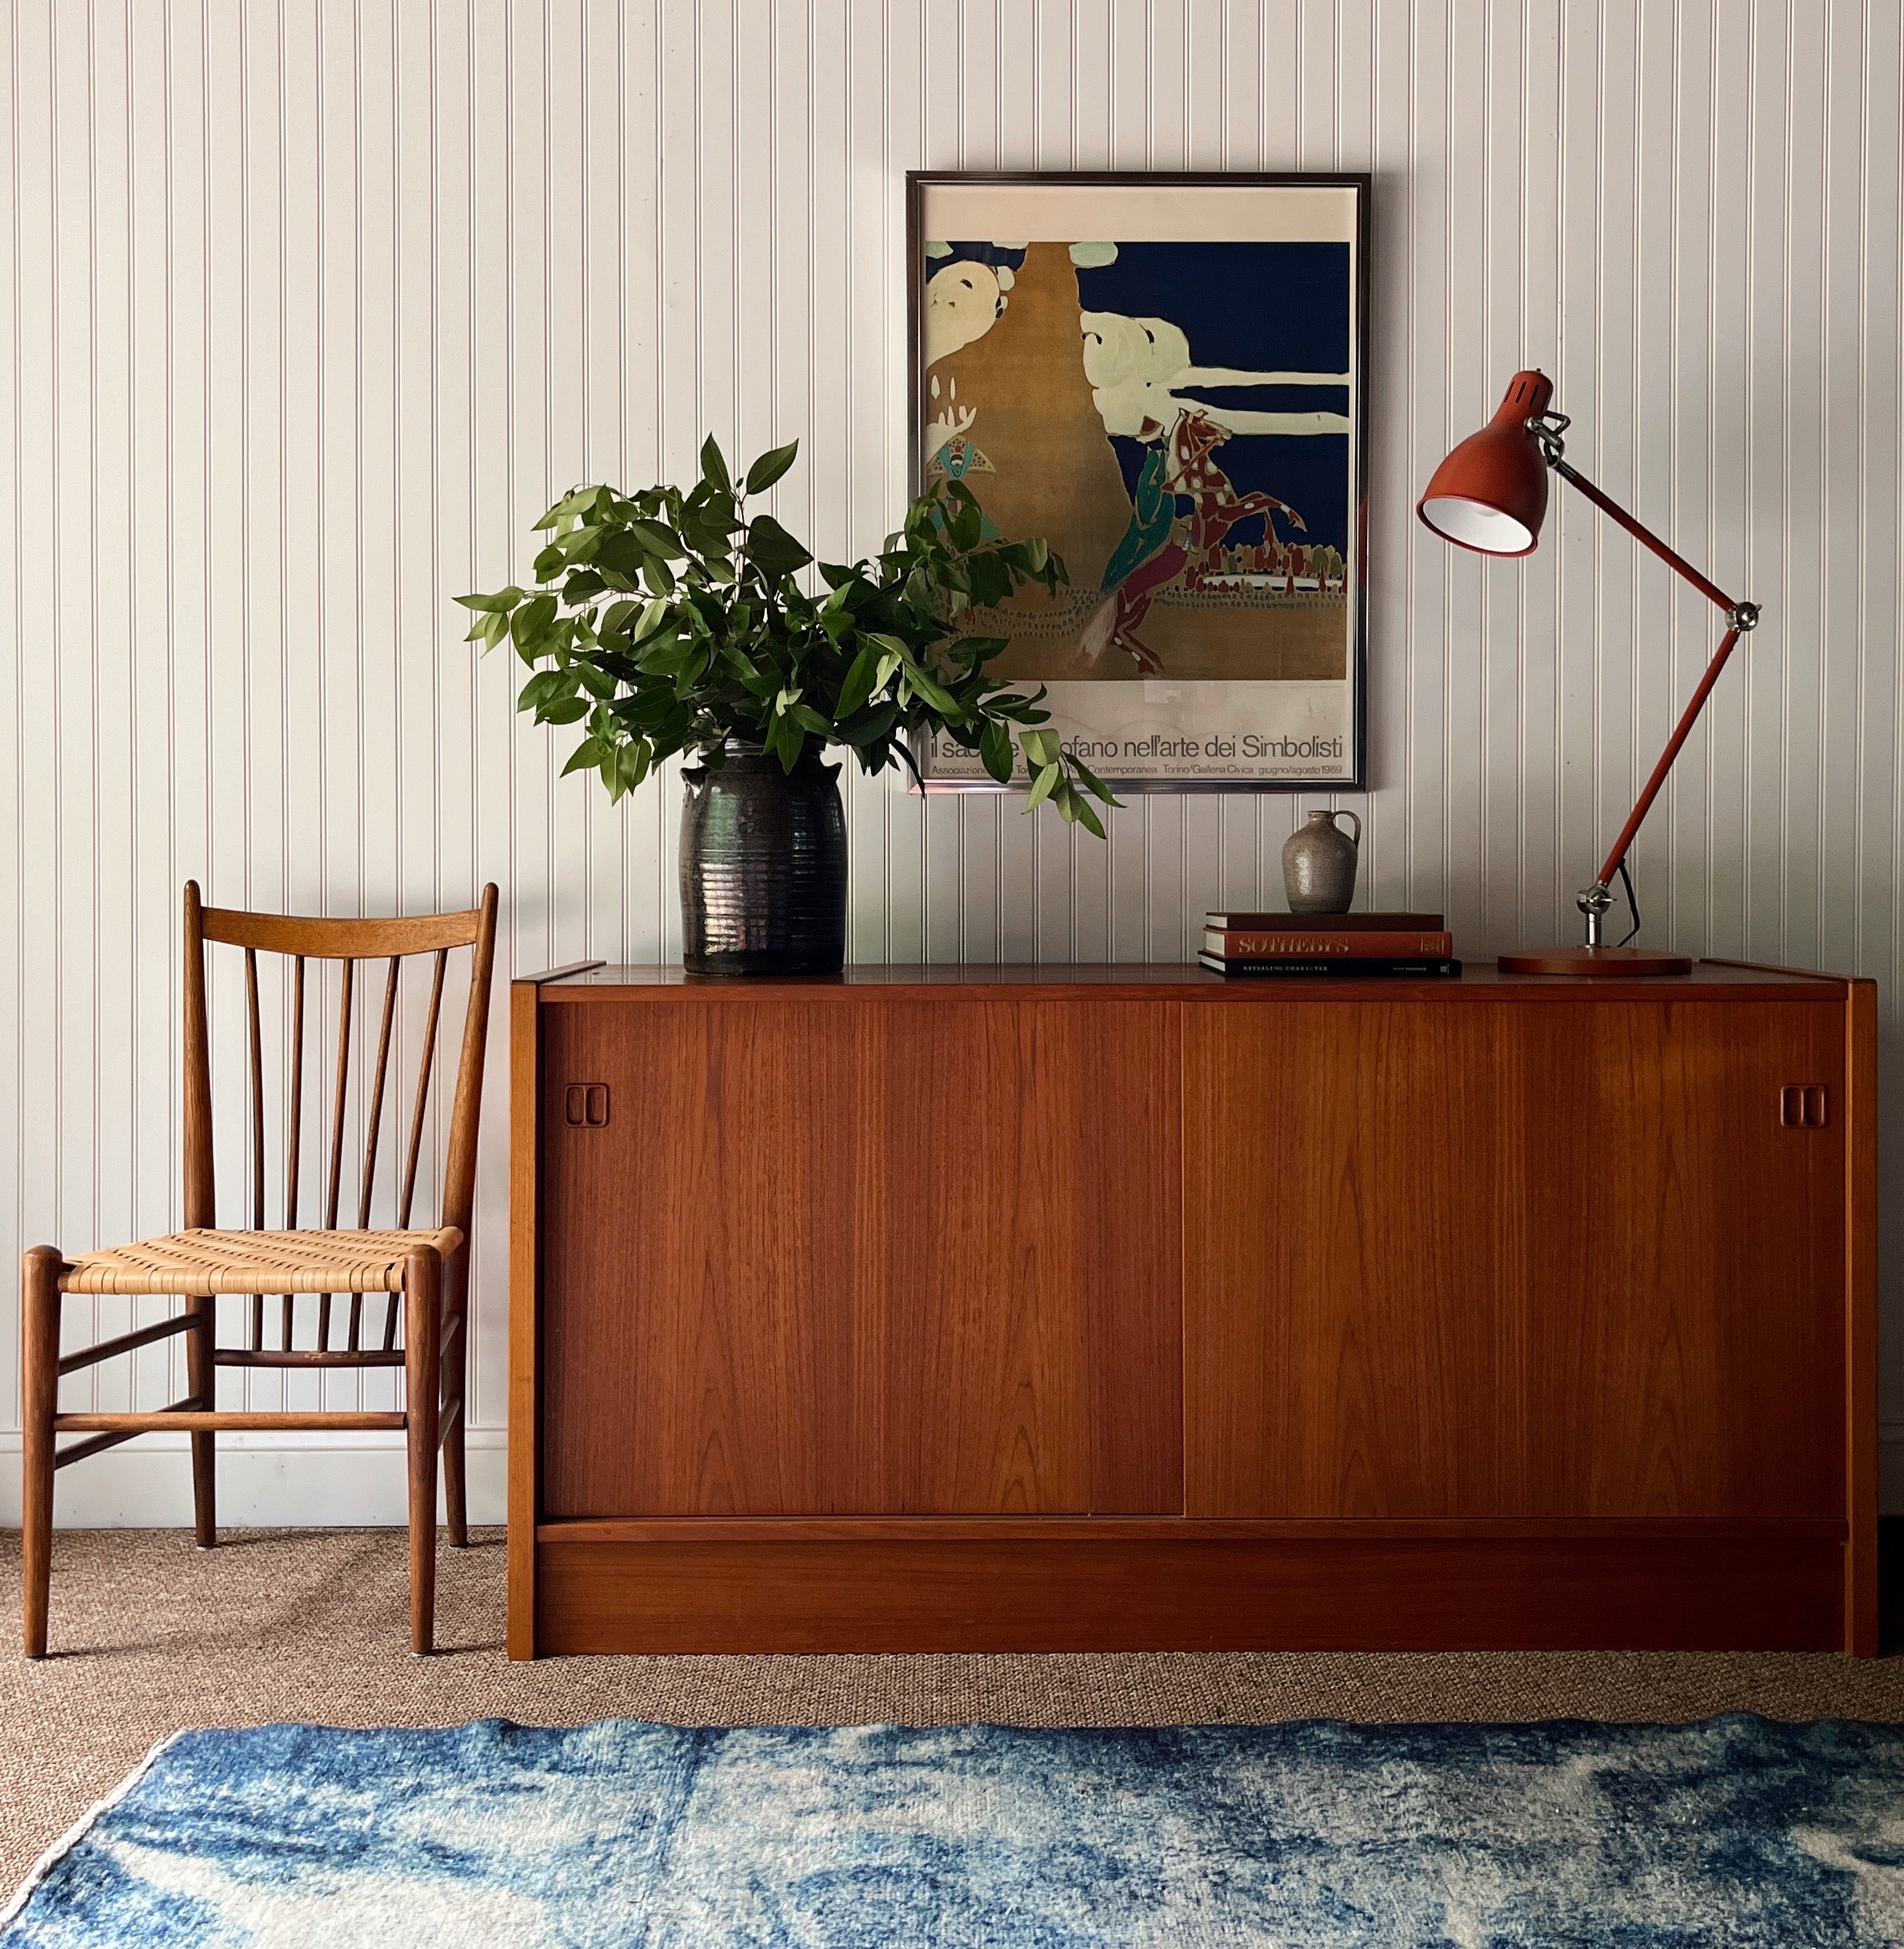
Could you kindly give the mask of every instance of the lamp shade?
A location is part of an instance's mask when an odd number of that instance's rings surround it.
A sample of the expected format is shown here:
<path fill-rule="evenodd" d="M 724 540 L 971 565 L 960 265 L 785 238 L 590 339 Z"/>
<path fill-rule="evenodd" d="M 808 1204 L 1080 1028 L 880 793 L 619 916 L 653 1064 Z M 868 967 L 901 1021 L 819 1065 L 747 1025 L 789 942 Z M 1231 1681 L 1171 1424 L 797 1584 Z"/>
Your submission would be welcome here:
<path fill-rule="evenodd" d="M 1524 555 L 1536 547 L 1548 502 L 1547 467 L 1528 421 L 1545 411 L 1552 395 L 1552 382 L 1539 370 L 1524 370 L 1515 375 L 1489 424 L 1457 445 L 1437 467 L 1417 508 L 1421 521 L 1443 538 L 1461 547 L 1494 555 Z"/>

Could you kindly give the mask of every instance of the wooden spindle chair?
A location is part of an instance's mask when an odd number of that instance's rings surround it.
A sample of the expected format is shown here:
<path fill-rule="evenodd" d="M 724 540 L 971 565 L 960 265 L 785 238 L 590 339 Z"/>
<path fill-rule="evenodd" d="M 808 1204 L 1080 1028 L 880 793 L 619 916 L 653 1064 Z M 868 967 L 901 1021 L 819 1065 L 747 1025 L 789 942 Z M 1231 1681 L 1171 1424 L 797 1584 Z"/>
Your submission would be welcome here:
<path fill-rule="evenodd" d="M 43 1657 L 47 1643 L 54 1472 L 148 1431 L 189 1431 L 197 1543 L 216 1543 L 215 1435 L 219 1429 L 404 1429 L 407 1437 L 412 1650 L 433 1649 L 437 1452 L 440 1446 L 450 1541 L 467 1543 L 464 1461 L 468 1246 L 498 895 L 490 884 L 471 912 L 387 920 L 305 919 L 203 907 L 196 882 L 185 887 L 183 1232 L 69 1259 L 50 1245 L 28 1251 L 23 1263 L 23 1628 L 26 1655 Z M 218 1230 L 215 1208 L 205 943 L 226 943 L 244 950 L 250 1156 L 249 1229 Z M 405 1405 L 394 1412 L 219 1411 L 214 1388 L 217 1369 L 402 1369 Z M 307 961 L 340 962 L 337 1046 L 319 1230 L 299 1226 Z M 434 962 L 393 1231 L 368 1229 L 403 962 L 427 955 Z M 409 1229 L 449 953 L 464 946 L 474 950 L 438 1227 Z M 185 1335 L 188 1394 L 161 1410 L 61 1413 L 56 1400 L 61 1377 L 179 1334 Z M 260 953 L 290 958 L 290 1051 L 284 1229 L 266 1229 L 265 1102 L 258 964 Z M 357 962 L 387 962 L 353 1229 L 339 1229 Z M 66 1294 L 175 1295 L 184 1312 L 74 1352 L 61 1354 L 61 1303 Z M 221 1348 L 216 1339 L 218 1295 L 249 1296 L 247 1345 Z M 295 1299 L 316 1295 L 315 1346 L 294 1348 Z M 334 1295 L 349 1295 L 344 1344 L 333 1347 Z M 278 1344 L 266 1345 L 266 1295 L 278 1299 Z M 365 1344 L 365 1298 L 380 1297 L 383 1313 Z M 61 1433 L 85 1438 L 57 1449 Z"/>

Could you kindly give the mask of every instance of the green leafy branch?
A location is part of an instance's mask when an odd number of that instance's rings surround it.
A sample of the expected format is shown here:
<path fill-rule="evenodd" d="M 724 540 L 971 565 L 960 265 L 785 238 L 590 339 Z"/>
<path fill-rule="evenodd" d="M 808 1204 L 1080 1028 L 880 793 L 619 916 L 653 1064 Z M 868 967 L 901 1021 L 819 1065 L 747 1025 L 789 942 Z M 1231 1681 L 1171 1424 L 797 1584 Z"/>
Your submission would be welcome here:
<path fill-rule="evenodd" d="M 1014 740 L 1030 781 L 1027 810 L 1049 800 L 1064 819 L 1104 836 L 1091 800 L 1119 803 L 1083 762 L 1063 750 L 1042 700 L 989 671 L 1005 640 L 969 633 L 968 611 L 999 604 L 1032 582 L 1054 591 L 1067 574 L 1043 541 L 986 539 L 977 501 L 964 483 L 946 480 L 914 503 L 877 556 L 846 565 L 821 563 L 769 514 L 747 514 L 746 502 L 774 485 L 794 462 L 797 441 L 760 455 L 737 483 L 711 434 L 701 448 L 701 477 L 689 490 L 659 485 L 629 496 L 604 484 L 576 487 L 541 518 L 533 592 L 517 586 L 455 598 L 476 616 L 467 639 L 491 649 L 507 639 L 531 672 L 517 702 L 539 723 L 584 726 L 564 772 L 592 768 L 617 800 L 667 757 L 693 747 L 715 766 L 728 736 L 758 743 L 791 772 L 812 743 L 846 744 L 868 775 L 902 763 L 918 776 L 909 741 L 940 734 L 978 754 L 986 772 L 1002 785 L 1013 777 Z M 802 589 L 800 574 L 815 564 L 824 592 Z"/>

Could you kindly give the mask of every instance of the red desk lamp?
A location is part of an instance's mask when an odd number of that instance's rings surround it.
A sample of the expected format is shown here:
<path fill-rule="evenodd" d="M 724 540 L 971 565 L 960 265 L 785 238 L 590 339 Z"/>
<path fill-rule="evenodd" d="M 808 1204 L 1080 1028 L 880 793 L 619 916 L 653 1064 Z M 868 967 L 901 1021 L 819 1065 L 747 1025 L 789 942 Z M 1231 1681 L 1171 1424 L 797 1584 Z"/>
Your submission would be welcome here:
<path fill-rule="evenodd" d="M 1437 468 L 1418 506 L 1423 523 L 1446 540 L 1486 555 L 1517 556 L 1531 553 L 1536 545 L 1548 500 L 1547 468 L 1561 476 L 1726 614 L 1728 629 L 1592 886 L 1576 897 L 1586 925 L 1584 946 L 1502 954 L 1500 968 L 1513 973 L 1604 976 L 1673 974 L 1690 972 L 1690 957 L 1602 943 L 1603 918 L 1613 903 L 1611 882 L 1620 876 L 1634 922 L 1629 940 L 1638 931 L 1638 912 L 1625 862 L 1628 850 L 1738 639 L 1760 620 L 1757 605 L 1735 601 L 1564 462 L 1562 437 L 1568 417 L 1548 411 L 1553 384 L 1538 369 L 1517 372 L 1491 422 L 1454 448 Z"/>

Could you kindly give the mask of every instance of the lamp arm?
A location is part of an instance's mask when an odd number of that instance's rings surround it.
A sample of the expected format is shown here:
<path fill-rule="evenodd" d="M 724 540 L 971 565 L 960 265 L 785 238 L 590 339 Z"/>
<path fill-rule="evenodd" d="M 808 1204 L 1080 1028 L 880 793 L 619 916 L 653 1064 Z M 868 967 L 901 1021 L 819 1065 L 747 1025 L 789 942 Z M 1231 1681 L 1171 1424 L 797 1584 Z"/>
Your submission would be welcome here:
<path fill-rule="evenodd" d="M 1576 902 L 1586 917 L 1589 947 L 1599 947 L 1602 917 L 1612 904 L 1611 883 L 1741 636 L 1756 626 L 1760 611 L 1754 603 L 1736 601 L 1563 459 L 1557 437 L 1542 437 L 1545 430 L 1538 421 L 1530 421 L 1551 470 L 1570 482 L 1596 506 L 1727 614 L 1728 628 L 1592 886 L 1582 891 Z"/>
<path fill-rule="evenodd" d="M 1595 884 L 1601 889 L 1608 889 L 1631 845 L 1743 631 L 1736 623 L 1728 629 L 1685 707 L 1652 772 L 1599 871 Z"/>
<path fill-rule="evenodd" d="M 1548 462 L 1553 471 L 1570 482 L 1591 502 L 1730 616 L 1740 606 L 1720 589 L 1563 458 L 1551 453 Z"/>

